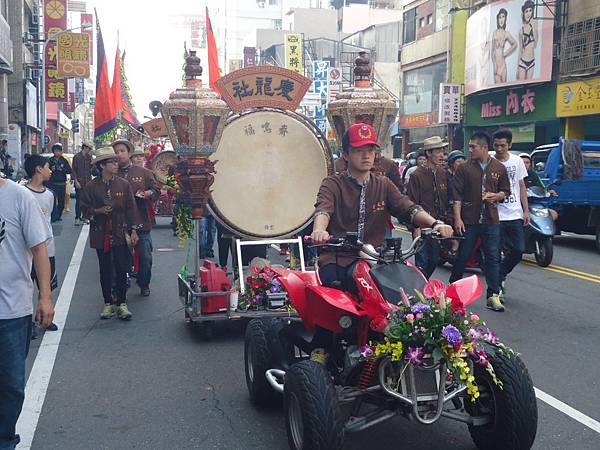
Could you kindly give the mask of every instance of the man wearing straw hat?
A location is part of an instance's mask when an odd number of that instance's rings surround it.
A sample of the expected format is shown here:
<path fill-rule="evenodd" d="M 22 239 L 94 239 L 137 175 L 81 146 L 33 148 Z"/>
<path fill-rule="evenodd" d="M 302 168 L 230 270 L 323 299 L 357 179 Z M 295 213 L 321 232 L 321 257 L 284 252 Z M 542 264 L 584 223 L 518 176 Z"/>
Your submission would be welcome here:
<path fill-rule="evenodd" d="M 407 188 L 407 194 L 412 201 L 420 206 L 430 215 L 437 220 L 447 221 L 448 199 L 446 173 L 442 165 L 445 151 L 448 145 L 440 136 L 434 136 L 423 140 L 423 151 L 427 159 L 426 164 L 418 166 L 410 177 Z M 428 238 L 421 249 L 415 256 L 415 263 L 427 278 L 431 277 L 437 265 L 440 255 L 440 246 L 438 241 Z"/>
<path fill-rule="evenodd" d="M 112 147 L 101 147 L 96 152 L 95 165 L 101 174 L 87 184 L 82 195 L 82 205 L 84 216 L 90 220 L 90 247 L 96 250 L 100 269 L 100 280 L 104 302 L 104 307 L 100 319 L 109 319 L 114 315 L 113 306 L 112 286 L 113 268 L 116 275 L 116 289 L 117 317 L 123 320 L 131 320 L 132 314 L 128 309 L 126 295 L 127 274 L 130 267 L 131 257 L 129 243 L 133 246 L 137 245 L 138 239 L 137 229 L 141 227 L 141 223 L 131 186 L 127 181 L 117 176 L 118 172 L 118 159 Z"/>
<path fill-rule="evenodd" d="M 134 193 L 136 204 L 139 212 L 142 225 L 138 233 L 139 237 L 139 244 L 135 251 L 139 256 L 139 269 L 137 275 L 137 282 L 140 288 L 140 294 L 145 297 L 150 296 L 150 287 L 152 263 L 152 247 L 151 230 L 156 221 L 151 207 L 148 203 L 156 201 L 161 193 L 153 173 L 149 170 L 132 164 L 131 157 L 135 150 L 134 146 L 129 140 L 121 139 L 112 143 L 112 147 L 119 160 L 119 170 L 118 175 L 129 182 Z"/>
<path fill-rule="evenodd" d="M 92 158 L 92 152 L 94 148 L 94 144 L 86 141 L 81 144 L 81 151 L 76 154 L 73 158 L 72 167 L 72 175 L 74 182 L 76 195 L 75 212 L 75 218 L 74 225 L 77 226 L 81 225 L 82 216 L 80 199 L 82 190 L 84 189 L 86 184 L 91 180 Z"/>

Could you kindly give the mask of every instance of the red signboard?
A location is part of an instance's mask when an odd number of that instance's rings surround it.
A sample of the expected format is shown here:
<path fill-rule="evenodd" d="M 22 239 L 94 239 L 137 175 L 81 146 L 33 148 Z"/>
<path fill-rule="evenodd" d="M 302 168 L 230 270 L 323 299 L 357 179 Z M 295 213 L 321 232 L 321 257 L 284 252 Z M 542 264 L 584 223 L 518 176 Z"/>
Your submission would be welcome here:
<path fill-rule="evenodd" d="M 411 128 L 428 126 L 432 124 L 432 113 L 428 112 L 428 113 L 413 114 L 405 115 L 400 115 L 400 128 Z"/>
<path fill-rule="evenodd" d="M 93 14 L 87 14 L 81 13 L 81 27 L 82 31 L 80 32 L 87 34 L 89 37 L 89 61 L 90 65 L 93 65 Z"/>
<path fill-rule="evenodd" d="M 63 102 L 68 101 L 67 81 L 59 79 L 56 68 L 57 60 L 57 53 L 55 41 L 50 41 L 46 47 L 45 52 L 46 73 L 44 74 L 45 78 L 46 90 L 45 95 L 46 101 Z M 67 0 L 44 0 L 44 22 L 46 38 L 53 36 L 67 28 Z"/>

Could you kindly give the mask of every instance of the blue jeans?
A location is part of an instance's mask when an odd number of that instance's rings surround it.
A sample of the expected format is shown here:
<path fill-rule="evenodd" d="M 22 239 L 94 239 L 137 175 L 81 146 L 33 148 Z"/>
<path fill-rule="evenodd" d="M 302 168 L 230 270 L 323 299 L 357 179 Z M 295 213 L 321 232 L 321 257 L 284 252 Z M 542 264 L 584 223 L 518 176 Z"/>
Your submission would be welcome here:
<path fill-rule="evenodd" d="M 516 266 L 521 261 L 525 248 L 525 230 L 522 219 L 515 219 L 517 220 L 504 221 L 500 221 L 501 248 L 503 251 L 503 258 L 501 264 L 501 281 L 504 281 L 506 277 Z"/>
<path fill-rule="evenodd" d="M 32 331 L 32 315 L 20 318 L 0 320 L 0 450 L 13 450 L 20 441 L 19 436 L 15 434 L 15 427 L 23 406 L 26 377 L 26 362 Z"/>
<path fill-rule="evenodd" d="M 423 273 L 428 280 L 435 270 L 440 258 L 440 246 L 439 242 L 433 239 L 425 239 L 424 244 L 420 251 L 415 256 L 415 264 Z"/>
<path fill-rule="evenodd" d="M 450 283 L 462 278 L 466 265 L 472 254 L 478 238 L 481 238 L 481 245 L 484 252 L 487 288 L 487 298 L 495 294 L 499 294 L 500 288 L 500 225 L 496 224 L 480 224 L 476 225 L 465 225 L 464 239 L 461 243 L 457 257 L 453 266 Z"/>
<path fill-rule="evenodd" d="M 137 278 L 137 282 L 140 287 L 145 288 L 149 287 L 152 273 L 152 256 L 153 246 L 150 231 L 139 231 L 138 233 L 139 239 L 136 250 L 139 254 L 139 266 Z"/>
<path fill-rule="evenodd" d="M 213 216 L 210 215 L 202 218 L 200 222 L 200 244 L 199 254 L 200 258 L 205 258 L 213 255 L 213 251 L 214 243 L 216 232 L 215 220 Z"/>

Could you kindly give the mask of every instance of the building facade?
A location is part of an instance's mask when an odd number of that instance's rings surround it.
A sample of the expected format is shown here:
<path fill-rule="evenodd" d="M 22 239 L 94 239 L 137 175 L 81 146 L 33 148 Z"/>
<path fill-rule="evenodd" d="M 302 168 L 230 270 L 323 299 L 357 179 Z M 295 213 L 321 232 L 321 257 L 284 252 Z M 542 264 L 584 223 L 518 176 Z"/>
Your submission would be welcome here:
<path fill-rule="evenodd" d="M 559 18 L 562 22 L 562 34 L 560 42 L 560 55 L 559 78 L 556 95 L 556 112 L 564 128 L 565 137 L 575 139 L 600 140 L 600 2 L 588 0 L 563 0 L 563 10 Z"/>
<path fill-rule="evenodd" d="M 8 139 L 8 126 L 9 122 L 8 117 L 8 76 L 13 72 L 13 49 L 9 23 L 8 22 L 8 0 L 0 0 L 0 139 Z"/>

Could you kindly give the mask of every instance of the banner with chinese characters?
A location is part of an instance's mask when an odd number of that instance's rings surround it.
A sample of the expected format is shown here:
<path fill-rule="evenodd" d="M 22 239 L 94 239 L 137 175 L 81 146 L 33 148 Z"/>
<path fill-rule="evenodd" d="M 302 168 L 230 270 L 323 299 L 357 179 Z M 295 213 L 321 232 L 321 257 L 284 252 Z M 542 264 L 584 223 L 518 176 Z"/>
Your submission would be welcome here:
<path fill-rule="evenodd" d="M 46 68 L 45 75 L 45 84 L 46 88 L 45 97 L 46 101 L 57 102 L 68 102 L 68 96 L 67 81 L 59 78 L 57 70 L 57 48 L 55 40 L 50 40 L 46 46 L 44 55 Z M 46 38 L 54 36 L 67 28 L 67 0 L 44 0 L 44 30 Z"/>
<path fill-rule="evenodd" d="M 89 64 L 93 64 L 93 14 L 82 13 L 80 20 L 81 24 L 82 32 L 89 36 Z"/>
<path fill-rule="evenodd" d="M 89 47 L 89 36 L 84 33 L 62 33 L 57 40 L 57 73 L 59 77 L 64 78 L 76 78 L 74 77 L 87 78 L 90 76 Z"/>
<path fill-rule="evenodd" d="M 543 85 L 516 87 L 484 94 L 478 94 L 467 97 L 466 103 L 465 126 L 481 126 L 496 125 L 520 122 L 550 121 L 555 119 L 556 83 L 547 83 Z"/>
<path fill-rule="evenodd" d="M 482 90 L 549 81 L 552 75 L 554 26 L 555 20 L 555 2 L 535 2 L 519 0 L 506 0 L 491 3 L 478 10 L 469 17 L 467 24 L 465 66 L 465 96 Z"/>
<path fill-rule="evenodd" d="M 439 123 L 454 124 L 460 123 L 461 115 L 461 84 L 456 84 L 440 83 L 439 91 L 440 93 L 438 117 L 439 115 Z"/>
<path fill-rule="evenodd" d="M 295 111 L 311 84 L 311 80 L 293 71 L 275 66 L 254 66 L 232 72 L 217 80 L 216 84 L 224 100 L 234 112 L 239 112 L 245 109 L 263 107 L 269 107 L 285 109 Z"/>
<path fill-rule="evenodd" d="M 304 74 L 303 45 L 303 33 L 286 33 L 284 37 L 285 57 L 285 67 L 300 74 Z"/>
<path fill-rule="evenodd" d="M 256 65 L 256 47 L 244 47 L 243 52 L 244 57 L 243 58 L 243 67 L 251 67 Z"/>
<path fill-rule="evenodd" d="M 557 117 L 569 117 L 596 114 L 600 114 L 600 77 L 584 79 L 583 80 L 557 84 L 556 105 L 556 113 Z"/>
<path fill-rule="evenodd" d="M 313 61 L 312 67 L 313 75 L 313 81 L 309 92 L 320 95 L 320 104 L 315 106 L 314 113 L 314 117 L 318 119 L 324 119 L 326 116 L 326 106 L 328 99 L 329 77 L 330 61 Z M 325 129 L 324 133 L 326 133 Z"/>

